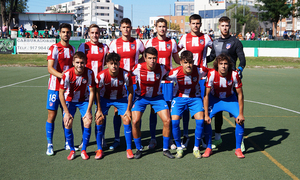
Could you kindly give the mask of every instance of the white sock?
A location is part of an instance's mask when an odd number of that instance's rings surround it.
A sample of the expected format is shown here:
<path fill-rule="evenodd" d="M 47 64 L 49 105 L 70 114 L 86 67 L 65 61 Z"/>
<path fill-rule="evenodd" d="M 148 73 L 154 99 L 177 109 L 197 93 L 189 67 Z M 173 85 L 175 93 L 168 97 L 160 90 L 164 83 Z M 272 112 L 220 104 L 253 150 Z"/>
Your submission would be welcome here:
<path fill-rule="evenodd" d="M 199 150 L 199 147 L 194 146 L 193 150 Z"/>
<path fill-rule="evenodd" d="M 215 133 L 215 140 L 217 140 L 221 139 L 221 133 Z"/>
<path fill-rule="evenodd" d="M 177 150 L 182 150 L 182 147 L 177 147 Z"/>

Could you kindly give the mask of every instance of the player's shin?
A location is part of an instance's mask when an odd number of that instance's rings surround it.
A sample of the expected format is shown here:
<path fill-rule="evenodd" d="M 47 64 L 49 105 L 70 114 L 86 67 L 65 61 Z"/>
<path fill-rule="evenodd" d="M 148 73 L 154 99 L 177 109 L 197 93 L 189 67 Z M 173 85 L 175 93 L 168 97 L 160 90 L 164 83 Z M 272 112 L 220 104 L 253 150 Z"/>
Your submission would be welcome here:
<path fill-rule="evenodd" d="M 137 150 L 142 150 L 141 145 L 141 137 L 137 138 L 134 138 L 134 142 Z"/>
<path fill-rule="evenodd" d="M 132 149 L 131 145 L 132 139 L 132 131 L 131 124 L 125 125 L 124 123 L 123 127 L 124 125 L 124 132 L 127 148 L 128 149 Z"/>
<path fill-rule="evenodd" d="M 205 140 L 207 144 L 207 148 L 213 149 L 212 148 L 212 129 L 211 124 L 205 124 L 204 127 L 204 132 Z"/>
<path fill-rule="evenodd" d="M 120 140 L 120 133 L 121 123 L 121 119 L 120 115 L 115 115 L 113 120 L 114 128 L 115 140 Z"/>
<path fill-rule="evenodd" d="M 68 144 L 70 147 L 70 151 L 75 151 L 74 145 L 74 141 L 72 128 L 70 129 L 66 129 L 65 127 L 65 132 L 66 140 Z"/>
<path fill-rule="evenodd" d="M 91 131 L 91 127 L 87 128 L 84 128 L 83 137 L 82 136 L 83 141 L 83 145 L 81 150 L 86 150 L 86 148 L 89 142 Z"/>
<path fill-rule="evenodd" d="M 175 142 L 177 147 L 180 148 L 181 146 L 181 138 L 180 140 L 181 136 L 180 129 L 179 123 L 180 125 L 180 120 L 172 120 L 172 131 Z"/>
<path fill-rule="evenodd" d="M 167 137 L 163 136 L 163 151 L 165 151 L 169 149 L 169 145 L 170 137 Z"/>
<path fill-rule="evenodd" d="M 195 140 L 194 147 L 199 148 L 200 144 L 200 142 L 203 130 L 204 122 L 204 120 L 202 119 L 198 119 L 194 120 L 196 121 L 195 136 Z"/>
<path fill-rule="evenodd" d="M 46 136 L 48 144 L 52 144 L 53 142 L 52 143 L 53 137 L 54 127 L 54 123 L 52 123 L 46 122 L 45 129 L 46 127 Z"/>
<path fill-rule="evenodd" d="M 102 125 L 96 125 L 96 136 L 97 148 L 98 150 L 102 150 L 102 145 L 103 131 L 104 126 Z"/>
<path fill-rule="evenodd" d="M 150 129 L 151 139 L 156 139 L 155 136 L 156 136 L 156 132 L 157 118 L 157 114 L 155 113 L 150 113 L 150 119 L 149 123 Z"/>
<path fill-rule="evenodd" d="M 244 133 L 244 124 L 242 125 L 236 124 L 235 134 L 236 140 L 236 149 L 241 148 L 241 145 Z"/>

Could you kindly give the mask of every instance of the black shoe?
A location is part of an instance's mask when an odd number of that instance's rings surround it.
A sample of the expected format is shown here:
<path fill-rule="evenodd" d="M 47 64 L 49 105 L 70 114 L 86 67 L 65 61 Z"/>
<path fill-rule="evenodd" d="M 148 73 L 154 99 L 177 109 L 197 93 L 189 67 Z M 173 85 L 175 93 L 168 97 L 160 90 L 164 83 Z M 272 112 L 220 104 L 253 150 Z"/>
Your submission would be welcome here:
<path fill-rule="evenodd" d="M 163 151 L 163 155 L 166 156 L 171 159 L 174 159 L 174 157 L 169 150 L 165 150 L 167 151 Z"/>
<path fill-rule="evenodd" d="M 134 156 L 135 159 L 137 159 L 141 158 L 142 154 L 142 151 L 138 150 L 137 150 Z"/>

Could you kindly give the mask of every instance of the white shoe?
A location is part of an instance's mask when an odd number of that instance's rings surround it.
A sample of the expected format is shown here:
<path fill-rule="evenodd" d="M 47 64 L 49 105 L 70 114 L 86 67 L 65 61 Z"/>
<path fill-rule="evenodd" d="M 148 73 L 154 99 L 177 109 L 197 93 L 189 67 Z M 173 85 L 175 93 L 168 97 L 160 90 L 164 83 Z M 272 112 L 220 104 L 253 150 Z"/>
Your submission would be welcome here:
<path fill-rule="evenodd" d="M 151 139 L 148 146 L 148 149 L 154 149 L 156 147 L 157 143 L 156 139 Z"/>
<path fill-rule="evenodd" d="M 48 144 L 48 145 L 46 153 L 49 157 L 50 156 L 54 155 L 53 149 L 53 145 L 52 144 Z"/>
<path fill-rule="evenodd" d="M 241 145 L 241 151 L 244 152 L 245 152 L 246 148 L 245 150 L 244 140 L 243 138 Z"/>
<path fill-rule="evenodd" d="M 70 146 L 66 143 L 64 147 L 65 150 L 70 150 Z M 75 147 L 74 146 L 75 151 L 79 151 L 79 149 Z"/>

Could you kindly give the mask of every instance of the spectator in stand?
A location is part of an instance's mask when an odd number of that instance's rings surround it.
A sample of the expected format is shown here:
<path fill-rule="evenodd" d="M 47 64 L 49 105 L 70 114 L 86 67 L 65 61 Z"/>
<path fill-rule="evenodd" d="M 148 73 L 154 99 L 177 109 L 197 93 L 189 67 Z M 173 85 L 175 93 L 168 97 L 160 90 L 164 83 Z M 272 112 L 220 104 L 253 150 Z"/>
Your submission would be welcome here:
<path fill-rule="evenodd" d="M 87 39 L 88 37 L 88 27 L 87 29 L 86 25 L 84 25 L 84 30 L 83 28 L 84 34 L 84 39 Z"/>
<path fill-rule="evenodd" d="M 255 35 L 254 31 L 251 31 L 251 40 L 255 40 Z"/>
<path fill-rule="evenodd" d="M 286 40 L 288 40 L 289 39 L 286 29 L 283 34 L 283 38 Z"/>
<path fill-rule="evenodd" d="M 31 38 L 31 34 L 28 32 L 26 32 L 25 35 L 26 38 Z"/>
<path fill-rule="evenodd" d="M 5 38 L 3 37 L 7 38 L 7 25 L 6 27 L 5 22 L 2 27 L 2 38 Z"/>
<path fill-rule="evenodd" d="M 147 31 L 147 35 L 148 39 L 150 39 L 150 35 L 151 29 L 148 24 Z"/>
<path fill-rule="evenodd" d="M 137 39 L 139 39 L 139 34 L 140 36 L 141 30 L 139 26 L 138 26 L 137 30 L 136 28 Z"/>
<path fill-rule="evenodd" d="M 47 38 L 49 37 L 49 29 L 48 31 L 47 26 L 44 30 L 44 37 Z"/>
<path fill-rule="evenodd" d="M 250 40 L 250 38 L 251 36 L 249 32 L 247 32 L 246 35 L 246 40 Z"/>
<path fill-rule="evenodd" d="M 22 24 L 19 28 L 20 34 L 23 38 L 25 34 L 25 30 Z"/>
<path fill-rule="evenodd" d="M 54 36 L 57 40 L 59 38 L 59 34 L 56 29 L 54 32 Z"/>
<path fill-rule="evenodd" d="M 43 34 L 41 33 L 40 32 L 39 38 L 43 38 Z"/>
<path fill-rule="evenodd" d="M 269 40 L 272 39 L 273 39 L 273 34 L 272 36 L 273 32 L 271 27 L 268 32 L 269 32 L 269 38 L 268 36 Z"/>
<path fill-rule="evenodd" d="M 32 33 L 36 32 L 34 31 L 37 30 L 37 25 L 32 24 Z"/>
<path fill-rule="evenodd" d="M 82 30 L 80 25 L 79 25 L 76 31 L 77 32 L 77 36 L 80 37 L 81 37 L 81 34 Z"/>
<path fill-rule="evenodd" d="M 209 31 L 209 35 L 213 40 L 214 38 L 214 30 L 213 32 L 212 27 Z"/>
<path fill-rule="evenodd" d="M 244 40 L 244 39 L 241 32 L 238 34 L 238 39 L 240 40 Z"/>
<path fill-rule="evenodd" d="M 33 34 L 34 39 L 35 38 L 39 38 L 38 37 L 39 34 L 37 29 L 36 29 Z"/>
<path fill-rule="evenodd" d="M 294 31 L 292 31 L 292 34 L 290 36 L 290 40 L 296 40 L 296 37 Z"/>
<path fill-rule="evenodd" d="M 145 32 L 145 27 L 143 26 L 142 25 L 140 34 L 142 34 L 141 39 L 143 38 L 144 30 Z"/>
<path fill-rule="evenodd" d="M 259 33 L 258 36 L 257 40 L 260 41 L 261 41 L 261 35 Z"/>

